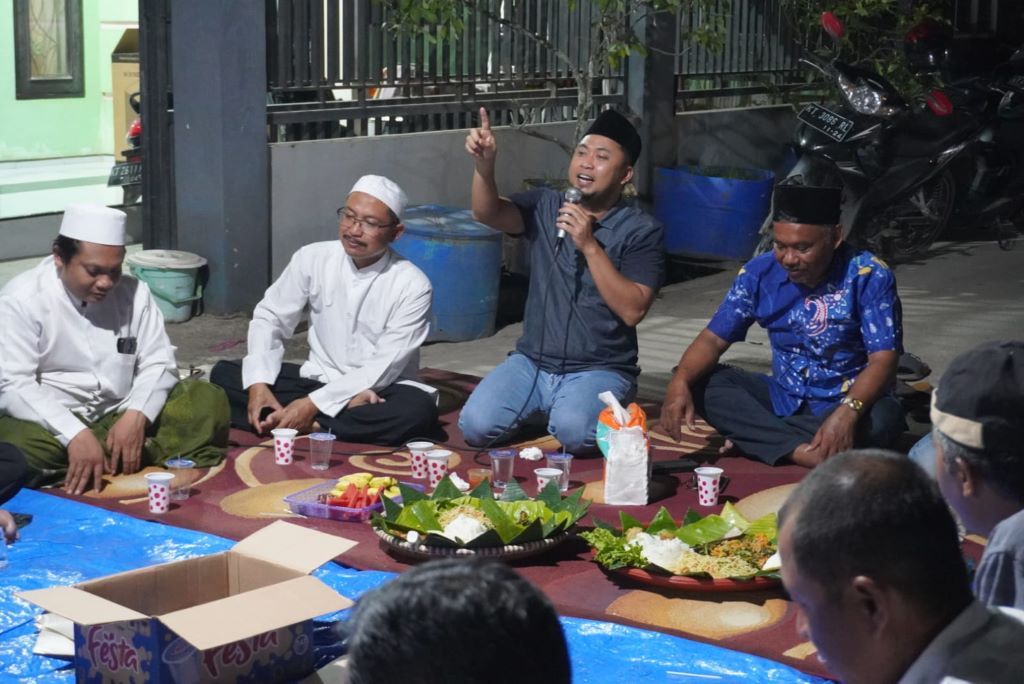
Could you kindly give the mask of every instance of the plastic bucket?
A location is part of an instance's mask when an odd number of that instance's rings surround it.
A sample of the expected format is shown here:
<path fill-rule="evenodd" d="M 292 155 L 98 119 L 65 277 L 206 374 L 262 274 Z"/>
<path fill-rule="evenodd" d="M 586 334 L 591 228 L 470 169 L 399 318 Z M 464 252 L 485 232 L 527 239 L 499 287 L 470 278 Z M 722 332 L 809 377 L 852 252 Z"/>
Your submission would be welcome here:
<path fill-rule="evenodd" d="M 774 182 L 772 171 L 724 167 L 681 167 L 677 168 L 657 168 L 655 172 L 655 191 L 654 214 L 664 224 L 664 247 L 669 254 L 717 259 L 746 260 L 752 255 L 758 240 L 758 231 L 769 210 Z"/>
<path fill-rule="evenodd" d="M 194 303 L 202 297 L 201 287 L 197 293 L 197 278 L 198 270 L 207 263 L 206 259 L 190 252 L 171 250 L 145 250 L 128 255 L 126 259 L 132 274 L 149 287 L 166 322 L 174 323 L 187 321 L 191 317 Z"/>
<path fill-rule="evenodd" d="M 393 245 L 398 252 L 416 265 L 427 275 L 433 287 L 432 323 L 428 341 L 464 341 L 488 336 L 494 333 L 500 281 L 502 253 L 502 234 L 473 220 L 467 210 L 437 205 L 422 205 L 408 209 L 403 217 L 404 233 Z"/>

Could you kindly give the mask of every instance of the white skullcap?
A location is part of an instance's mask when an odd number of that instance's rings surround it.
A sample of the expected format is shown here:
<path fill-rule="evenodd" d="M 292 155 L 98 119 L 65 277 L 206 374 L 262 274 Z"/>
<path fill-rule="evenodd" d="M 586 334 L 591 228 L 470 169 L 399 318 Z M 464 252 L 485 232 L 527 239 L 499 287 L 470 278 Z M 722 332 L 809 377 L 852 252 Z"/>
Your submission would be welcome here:
<path fill-rule="evenodd" d="M 377 175 L 364 175 L 355 184 L 350 192 L 360 192 L 370 195 L 383 203 L 401 220 L 402 216 L 407 204 L 407 198 L 405 193 L 396 183 L 385 177 Z"/>
<path fill-rule="evenodd" d="M 126 214 L 122 211 L 100 205 L 86 204 L 70 204 L 65 210 L 60 229 L 59 234 L 71 238 L 102 245 L 121 246 L 125 245 L 125 232 Z"/>

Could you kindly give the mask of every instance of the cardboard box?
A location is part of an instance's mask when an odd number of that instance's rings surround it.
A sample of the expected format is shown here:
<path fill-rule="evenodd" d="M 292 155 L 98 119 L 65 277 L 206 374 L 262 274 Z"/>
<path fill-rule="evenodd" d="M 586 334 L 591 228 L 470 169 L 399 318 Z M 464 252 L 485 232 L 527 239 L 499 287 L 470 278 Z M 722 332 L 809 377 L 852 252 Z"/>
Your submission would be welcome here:
<path fill-rule="evenodd" d="M 268 682 L 291 681 L 313 672 L 312 618 L 349 607 L 353 603 L 308 573 L 354 546 L 355 542 L 278 520 L 236 544 L 231 550 L 217 554 L 158 565 L 96 579 L 81 584 L 20 593 L 20 597 L 74 622 L 76 682 Z"/>
<path fill-rule="evenodd" d="M 112 90 L 114 135 L 113 142 L 115 161 L 125 161 L 122 152 L 127 148 L 126 135 L 131 124 L 138 115 L 134 112 L 129 103 L 130 95 L 140 90 L 140 66 L 138 28 L 125 29 L 111 55 L 112 67 Z"/>

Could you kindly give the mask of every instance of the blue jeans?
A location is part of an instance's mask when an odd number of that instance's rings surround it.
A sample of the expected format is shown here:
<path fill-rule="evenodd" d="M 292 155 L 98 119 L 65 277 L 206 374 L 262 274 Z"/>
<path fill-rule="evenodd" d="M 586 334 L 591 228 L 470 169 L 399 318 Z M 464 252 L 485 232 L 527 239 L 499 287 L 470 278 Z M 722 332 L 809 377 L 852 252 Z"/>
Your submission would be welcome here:
<path fill-rule="evenodd" d="M 547 430 L 571 453 L 591 451 L 596 447 L 595 434 L 597 418 L 604 405 L 597 397 L 601 392 L 610 391 L 624 404 L 633 400 L 636 392 L 636 378 L 610 370 L 595 370 L 561 374 L 537 371 L 537 366 L 523 354 L 514 353 L 484 378 L 470 396 L 460 414 L 459 425 L 467 443 L 473 446 L 484 447 L 495 441 L 508 441 L 528 417 L 535 413 L 543 413 L 548 417 Z"/>

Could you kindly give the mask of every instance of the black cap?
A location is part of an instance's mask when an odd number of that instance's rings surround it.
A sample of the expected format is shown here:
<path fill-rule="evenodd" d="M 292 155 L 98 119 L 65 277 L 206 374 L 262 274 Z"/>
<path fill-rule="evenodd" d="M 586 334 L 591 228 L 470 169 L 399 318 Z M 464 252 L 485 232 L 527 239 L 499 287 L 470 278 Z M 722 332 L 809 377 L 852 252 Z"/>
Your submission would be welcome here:
<path fill-rule="evenodd" d="M 833 226 L 839 224 L 841 204 L 841 189 L 833 187 L 816 187 L 796 185 L 778 185 L 775 190 L 774 196 L 775 210 L 773 221 L 788 223 Z"/>
<path fill-rule="evenodd" d="M 1000 341 L 986 343 L 960 355 L 951 362 L 932 398 L 931 419 L 934 427 L 954 441 L 968 448 L 990 451 L 1024 450 L 1024 341 Z"/>
<path fill-rule="evenodd" d="M 629 157 L 631 166 L 635 164 L 641 153 L 642 145 L 640 137 L 636 129 L 630 121 L 617 111 L 611 110 L 604 110 L 595 120 L 584 135 L 596 134 L 612 139 L 620 145 Z"/>

